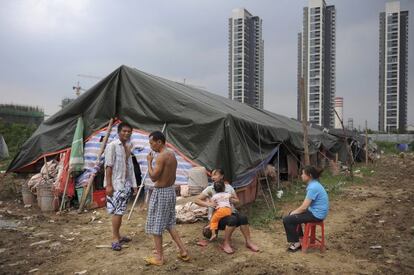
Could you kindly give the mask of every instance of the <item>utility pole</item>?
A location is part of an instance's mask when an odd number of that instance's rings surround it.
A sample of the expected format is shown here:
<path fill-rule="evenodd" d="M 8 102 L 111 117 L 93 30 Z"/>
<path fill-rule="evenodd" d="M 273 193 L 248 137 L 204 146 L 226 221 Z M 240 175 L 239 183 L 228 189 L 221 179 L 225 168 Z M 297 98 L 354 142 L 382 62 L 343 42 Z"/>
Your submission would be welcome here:
<path fill-rule="evenodd" d="M 368 165 L 368 135 L 367 120 L 365 120 L 365 153 L 366 165 Z"/>
<path fill-rule="evenodd" d="M 305 165 L 310 165 L 309 151 L 308 144 L 308 135 L 307 120 L 308 120 L 307 116 L 306 95 L 304 87 L 304 80 L 302 77 L 300 82 L 301 100 L 301 113 L 303 132 L 303 139 L 304 153 L 304 157 Z"/>
<path fill-rule="evenodd" d="M 340 117 L 336 110 L 334 108 L 334 112 L 335 114 L 338 118 L 341 124 L 343 132 L 344 138 L 344 142 L 346 146 L 348 153 L 349 157 L 348 166 L 350 170 L 350 174 L 352 181 L 353 179 L 353 164 L 354 160 L 352 151 L 351 147 L 348 143 L 345 131 L 345 129 L 343 121 Z"/>

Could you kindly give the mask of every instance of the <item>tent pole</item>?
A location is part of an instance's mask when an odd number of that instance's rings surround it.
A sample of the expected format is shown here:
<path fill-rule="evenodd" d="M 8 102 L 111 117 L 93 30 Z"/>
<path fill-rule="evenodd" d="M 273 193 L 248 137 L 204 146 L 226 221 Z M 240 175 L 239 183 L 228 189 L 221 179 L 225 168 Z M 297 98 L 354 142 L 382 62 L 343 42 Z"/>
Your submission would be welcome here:
<path fill-rule="evenodd" d="M 71 172 L 71 170 L 72 169 L 68 168 L 67 177 L 66 175 L 64 190 L 62 197 L 62 200 L 59 211 L 60 213 L 63 209 L 63 207 L 65 202 L 65 198 L 67 190 L 67 188 Z M 69 167 L 69 164 L 68 165 Z"/>
<path fill-rule="evenodd" d="M 280 144 L 279 142 L 278 149 L 278 155 L 277 159 L 278 171 L 277 169 L 278 173 L 277 176 L 278 176 L 277 180 L 278 178 L 277 186 L 279 191 L 280 187 Z"/>
<path fill-rule="evenodd" d="M 259 150 L 263 165 L 262 171 L 264 172 L 266 182 L 271 199 L 272 205 L 275 212 L 276 212 L 276 208 L 272 192 L 268 179 L 265 173 L 265 168 L 263 161 L 264 161 L 261 148 L 260 135 L 259 125 L 257 123 L 258 139 Z"/>
<path fill-rule="evenodd" d="M 270 205 L 268 201 L 261 185 L 261 181 L 259 178 L 258 183 L 258 187 L 261 192 L 262 195 L 264 199 L 269 210 L 271 209 Z"/>
<path fill-rule="evenodd" d="M 145 180 L 148 174 L 149 169 L 147 167 L 147 170 L 143 178 L 142 178 L 140 186 L 136 196 L 133 203 L 132 207 L 128 216 L 127 220 L 130 220 L 131 216 L 137 202 L 142 189 L 144 185 Z M 166 128 L 166 122 L 165 122 L 162 129 L 162 133 L 164 133 Z"/>
<path fill-rule="evenodd" d="M 81 213 L 85 205 L 88 193 L 90 192 L 96 173 L 92 173 L 89 178 L 88 181 L 86 188 L 84 188 L 81 199 L 80 204 L 78 211 L 78 213 Z M 97 164 L 99 167 L 101 156 L 104 152 L 108 139 L 112 129 L 113 121 L 114 123 L 114 118 L 111 118 L 108 125 L 107 131 L 105 135 L 104 139 L 101 145 L 100 150 L 97 156 Z"/>

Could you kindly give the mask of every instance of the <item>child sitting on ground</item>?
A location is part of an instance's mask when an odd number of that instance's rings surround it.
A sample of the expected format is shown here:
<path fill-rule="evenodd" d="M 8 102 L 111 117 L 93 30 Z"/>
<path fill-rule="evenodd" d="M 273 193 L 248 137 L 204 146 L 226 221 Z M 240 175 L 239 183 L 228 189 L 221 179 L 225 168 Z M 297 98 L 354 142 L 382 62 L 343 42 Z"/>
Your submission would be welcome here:
<path fill-rule="evenodd" d="M 210 220 L 210 229 L 212 234 L 210 240 L 211 242 L 217 238 L 217 232 L 219 221 L 223 218 L 232 215 L 232 210 L 230 202 L 231 194 L 225 192 L 225 185 L 223 181 L 219 181 L 214 183 L 214 189 L 216 193 L 212 196 L 211 200 L 215 203 L 215 210 Z"/>

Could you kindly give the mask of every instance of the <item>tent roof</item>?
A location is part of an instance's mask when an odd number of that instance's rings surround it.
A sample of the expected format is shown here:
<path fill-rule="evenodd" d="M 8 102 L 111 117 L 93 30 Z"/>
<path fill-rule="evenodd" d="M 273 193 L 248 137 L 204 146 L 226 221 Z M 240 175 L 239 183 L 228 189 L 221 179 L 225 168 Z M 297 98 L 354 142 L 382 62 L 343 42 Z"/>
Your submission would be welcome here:
<path fill-rule="evenodd" d="M 159 77 L 125 66 L 121 66 L 71 103 L 41 124 L 32 136 L 25 142 L 20 151 L 9 166 L 9 171 L 18 171 L 44 154 L 70 147 L 76 125 L 77 118 L 80 114 L 84 120 L 86 137 L 96 130 L 105 126 L 110 118 L 116 117 L 131 124 L 135 128 L 149 131 L 160 130 L 165 122 L 167 141 L 173 144 L 189 158 L 208 168 L 222 167 L 230 179 L 256 165 L 273 150 L 277 143 L 288 143 L 298 149 L 302 149 L 302 126 L 300 122 L 267 111 L 254 108 L 209 92 Z M 323 133 L 316 129 L 310 129 L 310 136 L 320 141 Z M 326 145 L 337 141 L 332 137 L 327 137 Z"/>

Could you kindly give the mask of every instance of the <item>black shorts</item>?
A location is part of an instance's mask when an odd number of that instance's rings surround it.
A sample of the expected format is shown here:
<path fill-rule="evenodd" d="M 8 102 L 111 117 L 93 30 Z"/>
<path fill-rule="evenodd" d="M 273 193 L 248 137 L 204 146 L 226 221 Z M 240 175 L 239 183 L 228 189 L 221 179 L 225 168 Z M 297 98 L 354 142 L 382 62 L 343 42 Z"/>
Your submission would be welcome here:
<path fill-rule="evenodd" d="M 248 225 L 248 221 L 247 217 L 241 214 L 237 213 L 233 213 L 231 216 L 229 216 L 222 218 L 219 222 L 218 229 L 220 230 L 224 230 L 226 226 L 238 227 L 241 225 Z"/>

